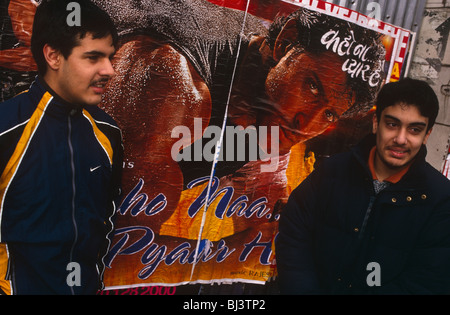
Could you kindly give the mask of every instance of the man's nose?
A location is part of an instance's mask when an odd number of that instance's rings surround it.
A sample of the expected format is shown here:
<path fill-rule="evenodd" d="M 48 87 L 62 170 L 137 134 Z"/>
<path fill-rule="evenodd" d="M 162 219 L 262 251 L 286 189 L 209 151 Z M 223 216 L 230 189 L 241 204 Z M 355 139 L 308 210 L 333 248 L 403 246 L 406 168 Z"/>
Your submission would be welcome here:
<path fill-rule="evenodd" d="M 394 141 L 396 144 L 403 145 L 407 144 L 407 132 L 405 128 L 400 128 L 395 138 L 394 137 Z"/>
<path fill-rule="evenodd" d="M 109 58 L 105 58 L 105 60 L 102 66 L 100 73 L 103 76 L 110 76 L 114 75 L 115 71 L 113 67 L 110 59 Z"/>

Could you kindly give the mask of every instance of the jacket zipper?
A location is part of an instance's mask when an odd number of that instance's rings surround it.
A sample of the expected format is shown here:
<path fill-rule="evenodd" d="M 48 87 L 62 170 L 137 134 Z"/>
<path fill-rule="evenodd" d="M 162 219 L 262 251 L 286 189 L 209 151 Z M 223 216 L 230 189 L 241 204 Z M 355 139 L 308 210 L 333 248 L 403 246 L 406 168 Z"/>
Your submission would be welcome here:
<path fill-rule="evenodd" d="M 70 255 L 70 259 L 69 263 L 73 262 L 73 255 L 75 247 L 78 237 L 78 232 L 77 225 L 75 217 L 75 201 L 76 193 L 75 174 L 75 170 L 74 153 L 73 146 L 71 138 L 72 134 L 72 123 L 70 115 L 68 118 L 68 143 L 70 154 L 71 165 L 72 179 L 72 201 L 71 205 L 72 215 L 72 221 L 74 229 L 74 234 L 75 234 L 73 243 L 71 248 Z M 73 286 L 70 286 L 71 294 L 75 295 Z"/>

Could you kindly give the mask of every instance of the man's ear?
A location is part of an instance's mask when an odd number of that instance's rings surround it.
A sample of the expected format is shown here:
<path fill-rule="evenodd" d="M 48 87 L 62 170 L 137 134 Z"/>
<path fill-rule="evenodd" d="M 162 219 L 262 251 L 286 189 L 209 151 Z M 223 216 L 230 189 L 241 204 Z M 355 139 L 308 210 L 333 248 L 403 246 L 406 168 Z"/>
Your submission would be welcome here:
<path fill-rule="evenodd" d="M 43 48 L 43 54 L 48 66 L 53 70 L 58 70 L 60 66 L 61 58 L 62 60 L 62 55 L 60 51 L 55 49 L 47 44 L 45 44 Z"/>
<path fill-rule="evenodd" d="M 377 116 L 374 112 L 373 117 L 373 126 L 372 131 L 375 135 L 376 134 L 378 127 L 378 121 Z"/>
<path fill-rule="evenodd" d="M 289 50 L 293 47 L 298 35 L 297 23 L 295 19 L 289 19 L 283 27 L 276 40 L 274 45 L 273 56 L 274 60 L 278 62 L 282 58 L 284 57 Z"/>
<path fill-rule="evenodd" d="M 432 129 L 431 127 L 427 132 L 425 136 L 423 141 L 423 145 L 426 145 L 430 135 L 431 135 Z"/>

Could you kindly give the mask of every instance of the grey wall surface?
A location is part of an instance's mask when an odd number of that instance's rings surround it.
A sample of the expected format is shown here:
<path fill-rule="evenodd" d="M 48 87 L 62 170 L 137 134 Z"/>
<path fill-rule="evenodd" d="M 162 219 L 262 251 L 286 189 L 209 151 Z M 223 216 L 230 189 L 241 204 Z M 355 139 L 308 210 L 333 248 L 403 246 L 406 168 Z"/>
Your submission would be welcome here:
<path fill-rule="evenodd" d="M 450 0 L 428 0 L 425 8 L 421 27 L 418 35 L 417 44 L 408 76 L 428 81 L 438 96 L 440 103 L 440 112 L 435 126 L 428 143 L 428 161 L 438 170 L 442 171 L 444 160 L 447 155 L 450 137 L 450 43 L 449 39 L 450 19 Z"/>
<path fill-rule="evenodd" d="M 424 10 L 427 0 L 380 0 L 376 1 L 370 0 L 325 0 L 325 1 L 349 8 L 369 16 L 374 17 L 375 7 L 380 7 L 379 17 L 382 21 L 416 32 L 420 29 Z"/>

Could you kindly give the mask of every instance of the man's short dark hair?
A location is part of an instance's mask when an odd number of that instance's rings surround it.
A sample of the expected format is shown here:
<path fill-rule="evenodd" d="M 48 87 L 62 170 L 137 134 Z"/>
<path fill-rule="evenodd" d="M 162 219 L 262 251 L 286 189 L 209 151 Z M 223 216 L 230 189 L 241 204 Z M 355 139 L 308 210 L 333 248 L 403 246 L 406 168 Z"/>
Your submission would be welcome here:
<path fill-rule="evenodd" d="M 88 33 L 92 35 L 94 39 L 103 38 L 111 34 L 113 40 L 113 44 L 117 47 L 118 38 L 117 31 L 111 19 L 104 11 L 88 0 L 43 0 L 36 10 L 33 26 L 31 44 L 31 50 L 40 74 L 45 75 L 47 68 L 47 64 L 43 54 L 43 47 L 47 44 L 53 48 L 59 50 L 66 59 L 70 56 L 74 47 L 79 46 L 79 40 L 83 39 Z M 72 11 L 67 8 L 68 4 L 72 2 L 78 3 L 81 10 L 80 15 L 80 25 L 68 25 L 67 18 Z"/>
<path fill-rule="evenodd" d="M 309 10 L 304 8 L 301 8 L 287 16 L 283 16 L 277 17 L 271 25 L 267 39 L 269 46 L 273 49 L 277 38 L 286 23 L 291 19 L 295 19 L 298 33 L 298 37 L 294 45 L 299 46 L 306 51 L 318 55 L 328 50 L 321 41 L 322 36 L 331 30 L 338 31 L 341 38 L 347 37 L 348 38 L 355 37 L 357 43 L 371 48 L 365 56 L 367 59 L 366 63 L 371 67 L 370 71 L 379 71 L 381 78 L 384 76 L 384 62 L 386 51 L 381 39 L 381 34 L 372 30 L 344 20 L 318 12 Z M 350 105 L 344 116 L 350 116 L 356 113 L 362 112 L 366 112 L 373 107 L 377 94 L 381 87 L 381 82 L 376 86 L 372 86 L 362 80 L 347 73 L 347 86 L 355 93 L 356 99 L 354 103 Z"/>
<path fill-rule="evenodd" d="M 399 104 L 405 104 L 412 105 L 418 108 L 421 115 L 428 118 L 429 122 L 427 127 L 427 131 L 432 128 L 434 124 L 439 111 L 439 102 L 437 96 L 432 88 L 427 82 L 420 80 L 408 78 L 404 78 L 396 82 L 392 82 L 385 85 L 383 87 L 378 95 L 376 103 L 376 113 L 378 121 L 380 122 L 381 114 L 385 108 Z"/>

